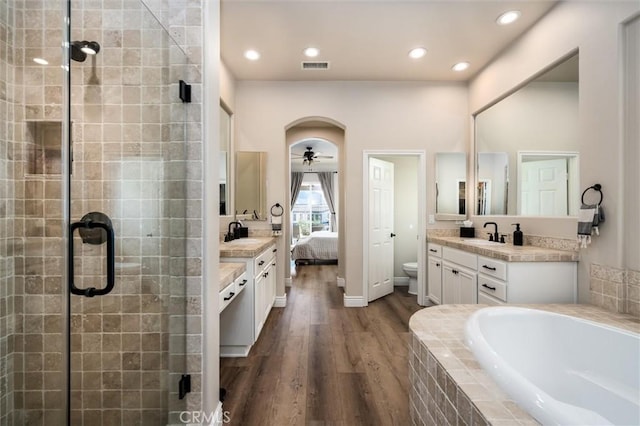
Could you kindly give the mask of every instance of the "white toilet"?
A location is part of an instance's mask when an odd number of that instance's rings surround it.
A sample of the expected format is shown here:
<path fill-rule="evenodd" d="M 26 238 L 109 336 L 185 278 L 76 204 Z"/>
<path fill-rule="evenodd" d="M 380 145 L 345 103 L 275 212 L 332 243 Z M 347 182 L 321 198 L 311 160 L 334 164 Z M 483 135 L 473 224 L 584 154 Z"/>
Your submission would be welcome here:
<path fill-rule="evenodd" d="M 408 262 L 403 264 L 403 270 L 409 277 L 409 288 L 408 293 L 413 295 L 417 295 L 417 282 L 418 266 L 417 262 Z"/>

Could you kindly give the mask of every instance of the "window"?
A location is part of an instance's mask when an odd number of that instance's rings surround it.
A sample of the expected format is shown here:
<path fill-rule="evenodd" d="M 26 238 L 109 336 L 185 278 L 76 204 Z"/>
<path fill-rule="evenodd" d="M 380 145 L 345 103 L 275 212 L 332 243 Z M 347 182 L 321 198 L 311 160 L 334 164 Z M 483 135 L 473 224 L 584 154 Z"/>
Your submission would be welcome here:
<path fill-rule="evenodd" d="M 320 184 L 316 183 L 303 182 L 297 199 L 292 211 L 292 226 L 293 224 L 292 236 L 295 240 L 304 236 L 308 236 L 311 232 L 323 230 L 329 230 L 331 214 L 324 197 Z"/>

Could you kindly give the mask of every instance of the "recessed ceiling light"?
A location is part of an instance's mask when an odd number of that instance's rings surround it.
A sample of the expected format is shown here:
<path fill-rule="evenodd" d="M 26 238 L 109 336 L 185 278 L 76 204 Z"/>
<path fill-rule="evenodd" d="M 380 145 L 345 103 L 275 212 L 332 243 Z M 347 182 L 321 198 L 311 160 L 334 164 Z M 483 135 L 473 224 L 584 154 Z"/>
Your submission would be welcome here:
<path fill-rule="evenodd" d="M 33 58 L 33 61 L 38 64 L 43 65 L 47 65 L 49 64 L 47 60 L 43 58 L 39 58 L 35 57 L 37 58 Z"/>
<path fill-rule="evenodd" d="M 314 47 L 308 47 L 303 52 L 305 56 L 310 57 L 317 57 L 319 54 L 319 49 Z"/>
<path fill-rule="evenodd" d="M 515 10 L 513 11 L 508 11 L 502 14 L 497 18 L 496 22 L 500 25 L 506 25 L 510 24 L 514 22 L 520 17 L 521 13 L 520 11 Z"/>
<path fill-rule="evenodd" d="M 245 51 L 244 55 L 246 59 L 254 61 L 259 59 L 260 57 L 260 53 L 255 50 L 251 49 L 246 51 Z"/>
<path fill-rule="evenodd" d="M 468 62 L 460 62 L 456 64 L 451 68 L 455 71 L 463 71 L 470 67 L 470 63 Z"/>
<path fill-rule="evenodd" d="M 425 56 L 427 52 L 426 48 L 422 47 L 418 47 L 409 51 L 409 57 L 414 58 L 412 59 L 417 59 L 421 58 Z"/>

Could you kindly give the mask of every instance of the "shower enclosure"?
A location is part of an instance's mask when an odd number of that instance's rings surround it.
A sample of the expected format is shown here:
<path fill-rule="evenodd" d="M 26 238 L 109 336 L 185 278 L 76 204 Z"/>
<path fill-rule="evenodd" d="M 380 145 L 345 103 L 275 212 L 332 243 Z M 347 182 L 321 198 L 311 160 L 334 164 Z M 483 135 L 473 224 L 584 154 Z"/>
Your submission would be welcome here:
<path fill-rule="evenodd" d="M 0 0 L 0 425 L 161 425 L 178 422 L 176 413 L 186 408 L 184 395 L 189 391 L 187 342 L 187 275 L 194 275 L 188 260 L 188 146 L 190 105 L 187 98 L 189 64 L 186 55 L 162 21 L 170 15 L 163 7 L 171 1 L 111 0 Z"/>

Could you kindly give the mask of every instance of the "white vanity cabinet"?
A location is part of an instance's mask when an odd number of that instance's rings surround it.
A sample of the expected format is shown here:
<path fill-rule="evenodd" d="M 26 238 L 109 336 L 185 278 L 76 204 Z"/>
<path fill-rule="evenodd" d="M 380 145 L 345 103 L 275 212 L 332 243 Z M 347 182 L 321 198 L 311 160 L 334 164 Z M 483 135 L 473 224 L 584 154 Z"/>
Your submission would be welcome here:
<path fill-rule="evenodd" d="M 257 340 L 275 300 L 276 288 L 276 257 L 277 251 L 274 243 L 254 257 L 224 257 L 226 262 L 245 262 L 246 266 L 245 277 L 248 281 L 243 284 L 244 290 L 235 295 L 233 301 L 227 305 L 220 314 L 220 357 L 243 357 L 247 356 L 251 347 Z"/>
<path fill-rule="evenodd" d="M 428 246 L 428 285 L 427 283 L 428 291 L 428 296 L 431 301 L 436 304 L 442 303 L 442 246 L 437 244 L 429 243 Z"/>
<path fill-rule="evenodd" d="M 477 304 L 477 295 L 476 278 L 477 256 L 466 252 L 448 247 L 442 247 L 443 256 L 442 279 L 442 304 Z"/>
<path fill-rule="evenodd" d="M 570 252 L 529 246 L 516 248 L 498 244 L 489 249 L 487 244 L 470 243 L 469 252 L 462 239 L 449 237 L 453 243 L 448 243 L 445 236 L 442 244 L 428 243 L 428 258 L 429 296 L 434 303 L 451 304 L 480 304 L 498 305 L 509 303 L 577 303 L 577 256 Z M 441 274 L 441 299 L 437 292 L 438 274 Z M 492 253 L 510 260 L 502 260 L 491 257 Z M 457 248 L 445 245 L 452 244 Z"/>
<path fill-rule="evenodd" d="M 274 245 L 265 251 L 255 259 L 255 288 L 256 296 L 254 318 L 255 335 L 258 336 L 263 326 L 274 303 L 276 294 L 276 254 L 277 250 Z"/>
<path fill-rule="evenodd" d="M 478 295 L 483 301 L 478 303 L 486 303 L 496 305 L 506 303 L 577 303 L 577 267 L 576 262 L 506 262 L 478 255 Z"/>

